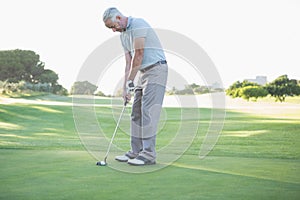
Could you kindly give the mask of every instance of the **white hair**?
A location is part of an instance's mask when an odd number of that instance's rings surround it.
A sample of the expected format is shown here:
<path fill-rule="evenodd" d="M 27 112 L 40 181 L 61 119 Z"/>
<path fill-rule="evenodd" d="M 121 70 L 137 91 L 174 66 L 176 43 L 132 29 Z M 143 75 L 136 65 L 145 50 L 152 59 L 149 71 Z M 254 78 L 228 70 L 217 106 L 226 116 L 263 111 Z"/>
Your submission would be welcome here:
<path fill-rule="evenodd" d="M 103 20 L 104 22 L 108 20 L 109 19 L 113 21 L 113 23 L 116 19 L 116 16 L 123 16 L 123 15 L 117 8 L 113 7 L 106 9 L 103 15 Z"/>

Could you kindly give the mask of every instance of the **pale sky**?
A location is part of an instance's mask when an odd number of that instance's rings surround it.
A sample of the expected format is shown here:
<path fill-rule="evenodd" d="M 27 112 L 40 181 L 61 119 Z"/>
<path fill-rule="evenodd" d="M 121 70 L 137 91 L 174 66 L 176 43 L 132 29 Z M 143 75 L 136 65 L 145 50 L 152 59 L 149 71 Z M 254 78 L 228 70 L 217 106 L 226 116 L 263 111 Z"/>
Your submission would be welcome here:
<path fill-rule="evenodd" d="M 300 79 L 300 1 L 296 0 L 188 0 L 184 1 L 164 0 L 153 0 L 149 1 L 135 0 L 35 0 L 0 0 L 0 50 L 22 49 L 35 51 L 48 69 L 55 71 L 59 76 L 59 83 L 69 90 L 76 78 L 79 70 L 84 62 L 93 50 L 107 40 L 119 34 L 106 29 L 102 21 L 102 15 L 105 9 L 112 6 L 119 8 L 125 16 L 139 17 L 143 18 L 155 28 L 166 29 L 174 31 L 184 35 L 194 41 L 202 47 L 215 64 L 225 87 L 238 80 L 243 80 L 249 78 L 254 78 L 259 75 L 267 76 L 269 82 L 281 75 L 286 74 L 291 78 Z M 99 87 L 104 93 L 110 84 L 117 84 L 118 79 L 112 79 L 113 73 L 108 71 L 107 78 L 103 77 Z M 168 55 L 172 60 L 176 60 L 171 67 L 181 69 L 186 63 L 178 58 Z M 183 70 L 183 76 L 188 80 L 194 83 L 197 78 L 194 73 Z M 120 75 L 124 70 L 124 60 L 118 60 L 112 68 L 119 69 Z"/>

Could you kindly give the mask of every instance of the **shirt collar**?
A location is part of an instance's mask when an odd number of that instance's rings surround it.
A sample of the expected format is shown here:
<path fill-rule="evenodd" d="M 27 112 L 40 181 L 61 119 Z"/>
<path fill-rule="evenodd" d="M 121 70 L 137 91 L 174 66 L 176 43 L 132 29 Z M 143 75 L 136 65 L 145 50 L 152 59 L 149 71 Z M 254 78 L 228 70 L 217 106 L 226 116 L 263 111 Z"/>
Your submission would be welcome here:
<path fill-rule="evenodd" d="M 130 29 L 131 24 L 132 20 L 132 17 L 130 16 L 129 15 L 127 23 L 126 30 Z"/>

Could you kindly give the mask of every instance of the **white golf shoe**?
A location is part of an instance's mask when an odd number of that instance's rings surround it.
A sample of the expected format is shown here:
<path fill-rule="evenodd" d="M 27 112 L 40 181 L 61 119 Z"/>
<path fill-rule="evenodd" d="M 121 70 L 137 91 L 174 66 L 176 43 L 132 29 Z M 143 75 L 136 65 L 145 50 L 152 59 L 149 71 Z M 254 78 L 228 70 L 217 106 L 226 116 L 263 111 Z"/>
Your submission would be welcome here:
<path fill-rule="evenodd" d="M 120 162 L 127 162 L 130 158 L 126 155 L 122 155 L 120 156 L 116 156 L 115 159 L 116 160 Z"/>
<path fill-rule="evenodd" d="M 130 151 L 129 151 L 124 155 L 114 157 L 116 158 L 114 159 L 120 162 L 126 162 L 130 159 L 132 159 L 136 158 L 138 154 L 135 154 Z"/>
<path fill-rule="evenodd" d="M 154 160 L 150 160 L 146 158 L 143 157 L 143 156 L 139 156 L 133 159 L 129 159 L 127 163 L 131 165 L 137 166 L 150 165 L 156 164 L 156 161 Z"/>

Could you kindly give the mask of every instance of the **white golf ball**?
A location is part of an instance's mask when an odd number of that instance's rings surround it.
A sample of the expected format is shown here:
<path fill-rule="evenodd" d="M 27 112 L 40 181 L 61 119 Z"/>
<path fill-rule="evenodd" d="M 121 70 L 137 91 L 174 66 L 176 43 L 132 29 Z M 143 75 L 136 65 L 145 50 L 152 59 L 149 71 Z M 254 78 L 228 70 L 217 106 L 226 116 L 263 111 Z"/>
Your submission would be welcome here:
<path fill-rule="evenodd" d="M 101 161 L 100 164 L 104 166 L 105 165 L 107 164 L 103 161 Z"/>

